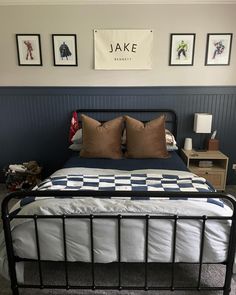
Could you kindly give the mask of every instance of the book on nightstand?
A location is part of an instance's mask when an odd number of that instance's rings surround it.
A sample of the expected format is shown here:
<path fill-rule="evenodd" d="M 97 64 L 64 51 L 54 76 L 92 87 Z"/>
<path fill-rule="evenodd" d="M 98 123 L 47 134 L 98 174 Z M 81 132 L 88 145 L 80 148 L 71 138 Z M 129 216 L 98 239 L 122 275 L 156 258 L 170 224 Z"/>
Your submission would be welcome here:
<path fill-rule="evenodd" d="M 213 161 L 209 160 L 203 160 L 199 161 L 198 167 L 199 166 L 201 168 L 208 168 L 213 167 Z"/>

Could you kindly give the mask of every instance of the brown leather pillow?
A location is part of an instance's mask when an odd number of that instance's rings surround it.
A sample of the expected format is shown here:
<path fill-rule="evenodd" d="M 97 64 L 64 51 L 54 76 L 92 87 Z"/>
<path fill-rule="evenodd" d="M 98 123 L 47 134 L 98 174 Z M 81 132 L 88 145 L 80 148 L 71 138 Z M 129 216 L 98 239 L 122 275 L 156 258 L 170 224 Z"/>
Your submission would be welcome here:
<path fill-rule="evenodd" d="M 87 116 L 83 114 L 81 115 L 82 123 L 82 130 L 83 134 L 82 147 L 80 154 L 81 157 L 90 158 L 109 158 L 118 159 L 122 158 L 121 142 L 121 138 L 124 120 L 123 117 L 119 117 L 112 120 L 108 121 L 103 124 L 98 121 Z"/>
<path fill-rule="evenodd" d="M 165 117 L 161 116 L 158 118 L 148 122 L 146 124 L 131 117 L 125 116 L 126 127 L 127 137 L 127 149 L 126 156 L 129 158 L 167 158 L 168 154 L 166 146 L 165 131 Z"/>

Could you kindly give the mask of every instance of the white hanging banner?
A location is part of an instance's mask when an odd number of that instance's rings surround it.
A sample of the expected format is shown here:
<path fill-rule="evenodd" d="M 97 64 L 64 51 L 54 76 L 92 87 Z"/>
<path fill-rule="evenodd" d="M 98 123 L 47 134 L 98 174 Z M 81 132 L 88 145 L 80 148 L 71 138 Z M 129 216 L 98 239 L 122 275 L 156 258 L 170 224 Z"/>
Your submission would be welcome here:
<path fill-rule="evenodd" d="M 94 45 L 95 65 L 95 69 L 102 70 L 127 70 L 148 69 L 152 69 L 152 54 L 153 34 L 153 30 L 94 30 Z"/>

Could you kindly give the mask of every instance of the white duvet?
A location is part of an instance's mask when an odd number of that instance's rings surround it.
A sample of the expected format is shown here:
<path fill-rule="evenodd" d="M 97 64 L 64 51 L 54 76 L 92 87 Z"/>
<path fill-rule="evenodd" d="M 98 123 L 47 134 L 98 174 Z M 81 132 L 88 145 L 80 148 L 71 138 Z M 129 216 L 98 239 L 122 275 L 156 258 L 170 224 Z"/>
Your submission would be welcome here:
<path fill-rule="evenodd" d="M 146 200 L 102 199 L 90 198 L 66 199 L 58 199 L 52 198 L 40 199 L 22 208 L 20 214 L 42 214 L 46 215 L 65 214 L 147 214 L 166 215 L 231 216 L 233 211 L 227 206 L 221 207 L 217 205 L 197 200 L 168 200 L 164 199 Z M 160 220 L 153 219 L 149 220 L 148 262 L 172 262 L 173 231 L 173 220 Z M 122 219 L 121 224 L 121 262 L 141 262 L 145 260 L 145 220 L 129 219 Z M 94 218 L 94 254 L 95 262 L 104 263 L 114 262 L 118 260 L 117 236 L 117 219 L 98 219 Z M 176 244 L 176 262 L 199 262 L 200 250 L 200 241 L 202 226 L 202 222 L 195 220 L 178 220 Z M 84 219 L 66 219 L 67 259 L 73 261 L 91 262 L 90 239 L 90 220 Z M 203 262 L 225 262 L 227 255 L 230 225 L 230 221 L 224 221 L 206 220 L 205 240 Z M 38 223 L 41 259 L 59 261 L 64 259 L 64 252 L 62 238 L 62 221 L 58 219 L 40 219 Z M 28 219 L 23 220 L 17 219 L 12 222 L 12 234 L 15 253 L 20 257 L 37 259 L 37 253 L 34 230 L 34 223 Z M 83 168 L 70 168 L 57 171 L 54 175 L 59 176 L 69 172 L 73 169 L 73 173 L 96 174 L 119 174 L 132 173 L 129 171 L 125 171 Z M 4 242 L 3 232 L 0 238 L 0 272 L 7 278 L 7 259 Z M 23 282 L 23 263 L 17 263 L 17 274 L 19 282 Z M 160 170 L 135 170 L 134 173 L 160 173 Z M 164 172 L 179 175 L 190 175 L 190 172 L 170 171 Z"/>

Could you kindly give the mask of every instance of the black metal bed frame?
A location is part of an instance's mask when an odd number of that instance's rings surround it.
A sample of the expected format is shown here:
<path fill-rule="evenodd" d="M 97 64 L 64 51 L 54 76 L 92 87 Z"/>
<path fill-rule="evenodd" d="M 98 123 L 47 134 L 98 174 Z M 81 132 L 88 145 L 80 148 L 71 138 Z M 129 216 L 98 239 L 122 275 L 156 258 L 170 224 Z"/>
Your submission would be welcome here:
<path fill-rule="evenodd" d="M 145 122 L 150 120 L 150 118 L 143 119 L 142 116 L 146 114 L 151 115 L 149 114 L 153 113 L 155 118 L 157 114 L 160 115 L 164 114 L 166 117 L 165 124 L 166 122 L 166 127 L 171 129 L 170 131 L 172 132 L 176 139 L 177 135 L 177 131 L 178 121 L 176 112 L 174 110 L 166 109 L 78 109 L 75 111 L 79 114 L 77 115 L 86 114 L 91 114 L 94 116 L 100 115 L 102 114 L 105 119 L 100 121 L 103 122 L 106 120 L 109 120 L 105 116 L 108 114 L 114 114 L 119 115 L 126 114 L 126 115 L 131 113 L 132 115 L 136 113 L 140 117 L 141 115 L 141 119 L 144 123 Z M 79 120 L 80 122 L 80 118 L 79 116 Z"/>
<path fill-rule="evenodd" d="M 12 295 L 19 295 L 19 289 L 29 288 L 36 289 L 66 289 L 64 290 L 77 289 L 108 290 L 159 290 L 182 291 L 186 290 L 191 291 L 223 291 L 223 295 L 230 295 L 231 280 L 233 272 L 233 267 L 236 245 L 236 201 L 230 196 L 220 193 L 211 193 L 211 198 L 219 198 L 227 200 L 231 203 L 233 211 L 233 216 L 205 216 L 171 215 L 167 216 L 151 214 L 144 215 L 140 214 L 134 215 L 124 215 L 120 214 L 112 215 L 99 214 L 53 215 L 24 215 L 18 214 L 13 217 L 9 211 L 9 202 L 13 199 L 21 199 L 28 195 L 40 197 L 51 196 L 64 197 L 83 196 L 84 198 L 92 196 L 99 197 L 113 196 L 118 197 L 126 196 L 130 197 L 134 196 L 139 197 L 148 196 L 153 198 L 174 197 L 205 198 L 209 197 L 209 193 L 170 192 L 148 192 L 116 191 L 112 192 L 106 191 L 34 191 L 30 192 L 17 192 L 7 195 L 3 201 L 2 206 L 2 215 L 9 269 L 9 273 L 11 281 Z M 176 246 L 176 238 L 178 234 L 178 220 L 197 220 L 202 221 L 200 252 L 199 262 L 194 264 L 199 266 L 198 275 L 198 280 L 196 286 L 175 286 L 175 267 L 180 262 L 175 262 Z M 231 224 L 227 259 L 221 263 L 218 262 L 214 264 L 223 264 L 226 266 L 225 277 L 223 286 L 201 286 L 203 264 L 207 264 L 203 260 L 205 233 L 205 227 L 208 220 L 229 220 Z M 70 285 L 68 266 L 70 262 L 67 259 L 66 230 L 65 224 L 67 219 L 82 219 L 89 219 L 90 223 L 91 261 L 91 285 Z M 172 252 L 171 273 L 170 284 L 165 286 L 149 285 L 148 280 L 148 271 L 149 263 L 148 258 L 149 254 L 149 244 L 148 240 L 149 234 L 149 221 L 152 219 L 173 220 L 174 224 L 173 230 Z M 118 253 L 118 284 L 109 286 L 96 284 L 96 279 L 94 253 L 94 234 L 93 221 L 96 219 L 117 219 Z M 143 286 L 125 285 L 122 284 L 122 265 L 126 263 L 121 260 L 122 253 L 121 252 L 121 224 L 123 219 L 132 219 L 145 220 L 145 226 L 146 230 L 145 237 L 145 261 L 140 263 L 144 266 L 144 273 Z M 65 284 L 44 284 L 42 270 L 42 263 L 47 260 L 41 260 L 38 227 L 38 219 L 62 219 L 63 244 L 64 250 L 64 261 L 63 259 L 65 278 Z M 34 222 L 37 252 L 37 260 L 27 259 L 15 255 L 12 240 L 11 223 L 13 219 L 30 219 Z M 30 261 L 38 264 L 39 284 L 25 284 L 17 282 L 16 263 L 22 261 Z"/>
<path fill-rule="evenodd" d="M 54 196 L 67 198 L 72 196 L 95 197 L 124 197 L 122 196 L 130 197 L 134 196 L 139 197 L 146 197 L 159 198 L 168 197 L 209 198 L 209 193 L 171 192 L 145 191 L 83 191 L 36 191 L 24 192 L 22 191 L 9 194 L 5 198 L 2 203 L 2 216 L 5 239 L 11 284 L 12 294 L 19 295 L 19 289 L 29 288 L 36 289 L 66 289 L 64 290 L 77 289 L 108 290 L 157 290 L 155 291 L 167 290 L 176 291 L 174 290 L 203 291 L 223 291 L 223 295 L 230 295 L 230 290 L 236 244 L 236 201 L 230 196 L 220 193 L 210 193 L 211 197 L 224 199 L 231 203 L 233 211 L 232 216 L 184 216 L 170 215 L 166 216 L 155 214 L 146 215 L 138 214 L 124 214 L 109 215 L 105 214 L 47 215 L 22 215 L 19 213 L 13 217 L 9 210 L 9 203 L 14 199 L 20 200 L 27 196 L 38 196 L 36 197 Z M 202 268 L 205 263 L 203 260 L 205 233 L 205 227 L 208 220 L 229 220 L 231 223 L 227 260 L 222 262 L 226 267 L 224 285 L 219 287 L 201 285 L 202 277 Z M 175 271 L 176 266 L 179 262 L 175 262 L 176 248 L 176 238 L 178 234 L 178 220 L 197 220 L 202 221 L 202 225 L 199 262 L 194 264 L 199 265 L 197 285 L 193 286 L 177 286 L 175 283 L 176 272 Z M 93 221 L 96 219 L 117 219 L 118 255 L 118 284 L 109 286 L 98 285 L 96 281 L 96 277 L 94 253 L 94 230 Z M 89 219 L 90 225 L 90 243 L 91 247 L 90 251 L 91 255 L 91 285 L 86 285 L 70 284 L 69 272 L 68 271 L 69 262 L 67 258 L 66 229 L 66 220 L 71 219 L 79 219 Z M 174 225 L 173 228 L 172 254 L 171 271 L 170 284 L 164 286 L 150 285 L 148 280 L 149 276 L 149 221 L 153 219 L 173 220 Z M 122 266 L 126 262 L 122 262 L 121 243 L 121 225 L 123 219 L 134 219 L 145 220 L 145 260 L 142 264 L 144 268 L 143 286 L 128 285 L 124 285 L 122 281 Z M 45 284 L 42 271 L 42 263 L 46 261 L 41 259 L 40 248 L 40 237 L 38 231 L 38 220 L 45 219 L 62 219 L 62 225 L 64 256 L 63 265 L 64 263 L 65 284 Z M 37 258 L 36 260 L 15 256 L 11 227 L 11 222 L 15 219 L 31 219 L 34 223 L 37 253 Z M 177 132 L 177 117 L 175 112 L 171 110 L 161 109 L 151 109 L 147 110 L 135 109 L 105 109 L 101 110 L 85 109 L 80 109 L 76 113 L 89 113 L 97 115 L 103 113 L 127 114 L 132 113 L 140 113 L 142 118 L 143 113 L 168 114 L 166 122 L 171 127 L 171 131 L 176 138 Z M 39 276 L 39 284 L 25 284 L 17 282 L 16 263 L 21 261 L 30 261 L 37 264 Z"/>

